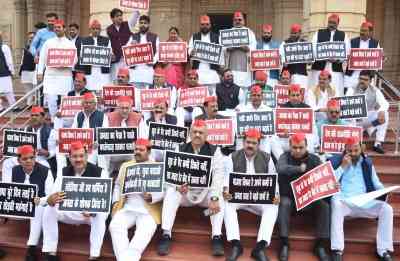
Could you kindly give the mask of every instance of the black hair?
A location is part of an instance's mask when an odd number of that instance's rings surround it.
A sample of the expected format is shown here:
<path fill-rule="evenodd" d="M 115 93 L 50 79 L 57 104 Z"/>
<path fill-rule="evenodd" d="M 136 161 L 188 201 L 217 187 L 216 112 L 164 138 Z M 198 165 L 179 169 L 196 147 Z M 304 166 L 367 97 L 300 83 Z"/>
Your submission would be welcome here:
<path fill-rule="evenodd" d="M 141 15 L 139 19 L 139 21 L 145 20 L 146 21 L 149 23 L 150 23 L 150 17 L 146 15 Z"/>
<path fill-rule="evenodd" d="M 113 18 L 117 16 L 119 14 L 121 14 L 122 16 L 123 12 L 122 10 L 117 8 L 113 8 L 110 13 L 110 17 Z"/>
<path fill-rule="evenodd" d="M 221 72 L 221 76 L 223 77 L 224 76 L 226 72 L 231 71 L 231 69 L 227 68 L 223 69 Z"/>
<path fill-rule="evenodd" d="M 46 18 L 55 17 L 57 19 L 59 19 L 58 15 L 56 13 L 52 12 L 46 14 Z"/>
<path fill-rule="evenodd" d="M 77 23 L 73 23 L 69 24 L 70 29 L 71 27 L 75 27 L 78 31 L 80 27 L 79 26 Z"/>
<path fill-rule="evenodd" d="M 359 75 L 360 76 L 368 76 L 370 80 L 374 77 L 374 71 L 368 70 L 362 70 Z"/>
<path fill-rule="evenodd" d="M 48 26 L 43 22 L 39 22 L 34 25 L 35 29 L 39 30 L 40 29 L 45 28 Z"/>
<path fill-rule="evenodd" d="M 172 30 L 176 31 L 176 32 L 179 36 L 179 31 L 177 27 L 174 26 L 170 27 L 170 28 L 168 32 L 171 32 Z"/>

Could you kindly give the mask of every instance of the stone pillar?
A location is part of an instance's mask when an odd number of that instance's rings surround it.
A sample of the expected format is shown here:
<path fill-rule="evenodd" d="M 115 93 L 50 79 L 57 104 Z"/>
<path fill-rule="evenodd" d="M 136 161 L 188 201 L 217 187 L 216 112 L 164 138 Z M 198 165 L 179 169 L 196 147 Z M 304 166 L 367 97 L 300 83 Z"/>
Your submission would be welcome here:
<path fill-rule="evenodd" d="M 183 2 L 179 0 L 152 0 L 150 9 L 151 25 L 151 31 L 156 32 L 160 36 L 160 41 L 164 41 L 168 39 L 168 31 L 171 26 L 174 26 L 178 28 L 181 26 L 181 15 L 180 4 Z"/>
<path fill-rule="evenodd" d="M 39 20 L 39 9 L 38 0 L 26 0 L 27 20 L 27 29 L 30 31 L 35 31 L 35 25 Z"/>
<path fill-rule="evenodd" d="M 14 61 L 15 67 L 19 64 L 19 62 L 21 59 L 22 51 L 24 47 L 26 39 L 27 28 L 26 27 L 26 14 L 25 1 L 23 0 L 14 0 L 15 12 L 15 14 L 13 24 L 12 49 L 13 48 Z"/>
<path fill-rule="evenodd" d="M 272 7 L 274 11 L 274 38 L 285 40 L 289 36 L 290 28 L 291 24 L 296 23 L 303 24 L 303 4 L 302 0 L 272 0 Z"/>
<path fill-rule="evenodd" d="M 46 21 L 46 19 L 45 15 L 50 12 L 54 12 L 57 13 L 60 19 L 66 19 L 66 7 L 65 0 L 40 0 L 40 10 L 42 11 L 41 16 L 42 21 Z"/>

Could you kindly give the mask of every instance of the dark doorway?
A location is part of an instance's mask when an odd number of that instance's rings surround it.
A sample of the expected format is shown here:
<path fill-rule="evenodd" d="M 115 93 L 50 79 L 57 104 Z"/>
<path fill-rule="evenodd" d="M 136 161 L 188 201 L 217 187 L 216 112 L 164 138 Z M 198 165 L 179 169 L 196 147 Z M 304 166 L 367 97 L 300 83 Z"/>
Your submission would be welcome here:
<path fill-rule="evenodd" d="M 219 34 L 219 31 L 225 29 L 229 29 L 233 27 L 233 13 L 226 13 L 222 14 L 208 14 L 211 20 L 212 26 L 212 31 L 218 34 Z M 245 20 L 246 18 L 246 14 L 244 14 Z"/>

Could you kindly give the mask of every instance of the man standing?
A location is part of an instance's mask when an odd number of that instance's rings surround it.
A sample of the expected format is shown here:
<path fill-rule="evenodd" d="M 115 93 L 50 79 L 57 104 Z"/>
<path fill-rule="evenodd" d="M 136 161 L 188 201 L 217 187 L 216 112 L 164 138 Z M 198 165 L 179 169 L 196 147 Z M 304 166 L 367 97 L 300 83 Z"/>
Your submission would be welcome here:
<path fill-rule="evenodd" d="M 35 71 L 36 69 L 36 65 L 34 61 L 34 57 L 30 52 L 29 50 L 33 39 L 35 35 L 35 32 L 30 32 L 27 34 L 27 38 L 28 36 L 27 42 L 23 51 L 23 55 L 21 61 L 20 69 L 19 73 L 21 80 L 21 82 L 24 86 L 26 94 L 27 93 L 32 90 L 34 86 L 36 83 L 36 76 Z M 33 99 L 34 95 L 33 95 L 27 98 L 27 105 L 30 106 L 33 104 Z"/>
<path fill-rule="evenodd" d="M 344 234 L 343 225 L 345 217 L 362 217 L 378 219 L 377 238 L 377 253 L 381 261 L 389 261 L 393 260 L 390 255 L 393 250 L 393 208 L 385 201 L 374 199 L 362 206 L 358 206 L 348 203 L 347 199 L 384 188 L 383 184 L 380 181 L 373 165 L 372 160 L 362 153 L 361 141 L 354 137 L 350 137 L 347 142 L 345 154 L 335 156 L 330 159 L 335 170 L 335 175 L 340 184 L 340 192 L 332 197 L 331 201 L 332 211 L 331 236 L 331 247 L 333 251 L 333 261 L 341 261 L 344 248 Z"/>
<path fill-rule="evenodd" d="M 121 194 L 127 167 L 143 163 L 153 163 L 150 159 L 151 145 L 149 140 L 145 139 L 138 139 L 135 143 L 135 159 L 124 163 L 120 169 L 118 177 L 115 182 L 113 197 L 113 217 L 109 227 L 113 245 L 114 252 L 118 261 L 139 261 L 143 252 L 151 240 L 158 226 L 161 222 L 161 204 L 156 203 L 161 201 L 163 196 L 163 192 L 153 193 L 145 192 L 141 194 L 130 194 L 125 196 Z M 136 229 L 134 237 L 129 242 L 128 234 L 128 230 L 136 224 Z"/>
<path fill-rule="evenodd" d="M 316 167 L 321 164 L 321 162 L 318 156 L 310 153 L 307 150 L 307 143 L 306 136 L 300 132 L 290 137 L 290 151 L 284 153 L 279 159 L 277 168 L 280 193 L 280 201 L 278 217 L 279 229 L 279 234 L 281 241 L 281 247 L 278 256 L 280 261 L 287 261 L 289 257 L 289 234 L 290 218 L 295 207 L 294 198 L 290 183 Z M 330 261 L 329 257 L 325 250 L 324 246 L 328 245 L 330 236 L 329 231 L 329 224 L 330 216 L 329 203 L 323 199 L 314 202 L 306 208 L 313 211 L 317 233 L 316 238 L 316 243 L 314 249 L 314 254 L 318 257 L 320 261 Z"/>
<path fill-rule="evenodd" d="M 218 147 L 212 145 L 207 142 L 207 127 L 205 121 L 201 120 L 195 120 L 190 130 L 190 138 L 191 142 L 184 144 L 179 147 L 180 152 L 209 156 L 213 157 L 211 166 L 212 184 L 210 188 L 206 189 L 190 189 L 187 184 L 178 187 L 172 186 L 167 186 L 162 211 L 162 226 L 163 234 L 158 247 L 158 253 L 161 255 L 167 255 L 170 250 L 172 229 L 179 206 L 184 206 L 188 207 L 196 205 L 203 207 L 208 207 L 211 213 L 210 217 L 212 228 L 212 252 L 214 256 L 223 256 L 224 252 L 221 229 L 222 227 L 224 212 L 224 202 L 222 196 L 224 177 L 224 170 L 222 164 L 222 155 Z"/>
<path fill-rule="evenodd" d="M 389 104 L 381 91 L 370 83 L 373 77 L 373 71 L 361 71 L 359 75 L 359 80 L 358 85 L 354 88 L 349 89 L 346 95 L 348 96 L 355 95 L 365 95 L 367 104 L 368 118 L 357 121 L 357 125 L 358 125 L 366 129 L 370 137 L 376 130 L 375 138 L 375 142 L 373 148 L 374 151 L 380 154 L 384 154 L 382 143 L 384 142 L 388 126 L 389 120 Z"/>
<path fill-rule="evenodd" d="M 42 47 L 45 42 L 49 39 L 56 37 L 56 33 L 54 31 L 54 24 L 57 19 L 58 21 L 58 15 L 55 13 L 48 13 L 47 15 L 46 13 L 47 23 L 47 27 L 38 30 L 35 36 L 32 41 L 32 43 L 30 47 L 30 51 L 31 53 L 35 58 L 36 63 L 38 63 L 39 59 L 39 55 Z"/>
<path fill-rule="evenodd" d="M 69 40 L 73 42 L 75 45 L 77 49 L 80 42 L 79 29 L 79 25 L 75 23 L 71 23 L 73 24 L 69 24 L 68 29 L 68 36 Z"/>
<path fill-rule="evenodd" d="M 214 95 L 216 87 L 216 84 L 220 81 L 218 73 L 220 66 L 219 64 L 211 64 L 194 60 L 191 60 L 192 66 L 191 68 L 198 71 L 199 75 L 199 83 L 204 86 L 208 86 L 210 95 Z M 211 22 L 210 17 L 206 15 L 202 15 L 200 18 L 200 31 L 192 35 L 189 41 L 188 50 L 191 58 L 194 53 L 194 41 L 198 40 L 199 41 L 210 43 L 219 44 L 219 35 L 211 31 Z"/>
<path fill-rule="evenodd" d="M 221 83 L 217 84 L 216 89 L 216 95 L 218 99 L 218 111 L 234 110 L 240 103 L 245 103 L 240 99 L 244 99 L 244 91 L 237 85 L 234 82 L 232 71 L 229 69 L 225 69 L 222 73 L 222 78 Z"/>
<path fill-rule="evenodd" d="M 11 106 L 16 102 L 14 93 L 12 79 L 15 75 L 11 49 L 10 49 L 8 45 L 4 44 L 2 34 L 0 31 L 0 95 L 6 97 L 8 104 L 7 106 Z M 0 111 L 5 110 L 0 99 L 0 101 Z"/>
<path fill-rule="evenodd" d="M 62 174 L 58 176 L 54 184 L 52 193 L 47 199 L 48 206 L 45 208 L 44 215 L 45 224 L 43 231 L 43 251 L 46 256 L 46 261 L 55 261 L 59 260 L 57 256 L 57 248 L 59 236 L 58 227 L 58 222 L 77 225 L 86 224 L 91 226 L 90 237 L 90 255 L 89 260 L 96 260 L 100 257 L 106 226 L 105 222 L 109 213 L 102 213 L 90 214 L 86 212 L 60 212 L 58 209 L 59 203 L 62 203 L 65 198 L 66 200 L 66 193 L 61 191 L 62 179 L 64 177 L 79 177 L 102 178 L 108 178 L 108 174 L 106 170 L 102 169 L 87 161 L 87 151 L 81 142 L 74 142 L 70 144 L 69 159 L 71 164 L 69 166 L 62 168 Z"/>
<path fill-rule="evenodd" d="M 273 198 L 274 204 L 258 205 L 246 205 L 226 202 L 225 207 L 225 212 L 224 217 L 227 239 L 232 245 L 232 250 L 230 256 L 226 259 L 229 261 L 236 261 L 243 252 L 243 248 L 240 242 L 239 224 L 237 210 L 240 209 L 246 209 L 261 216 L 261 221 L 258 232 L 257 243 L 250 255 L 257 261 L 265 261 L 269 260 L 265 254 L 264 250 L 271 242 L 271 238 L 274 226 L 278 213 L 279 195 L 277 198 L 274 194 Z M 270 155 L 259 148 L 261 137 L 261 132 L 256 129 L 249 129 L 245 134 L 243 149 L 242 149 L 231 154 L 231 169 L 225 179 L 224 198 L 228 200 L 233 197 L 229 193 L 228 184 L 229 186 L 229 173 L 233 172 L 251 174 L 260 174 L 275 173 L 275 167 Z"/>
<path fill-rule="evenodd" d="M 124 67 L 122 67 L 118 69 L 117 76 L 117 85 L 122 86 L 129 86 L 132 85 L 128 82 L 130 82 L 129 71 L 129 69 Z"/>
<path fill-rule="evenodd" d="M 344 96 L 343 83 L 344 79 L 343 70 L 343 60 L 332 60 L 327 61 L 315 61 L 312 66 L 311 82 L 311 86 L 315 86 L 317 84 L 320 71 L 325 70 L 331 72 L 332 76 L 332 85 L 336 92 L 337 96 Z M 337 29 L 339 22 L 339 16 L 336 14 L 331 14 L 328 19 L 328 24 L 327 28 L 318 30 L 314 35 L 312 41 L 314 46 L 314 50 L 316 50 L 316 44 L 323 42 L 344 42 L 346 47 L 346 58 L 349 53 L 350 45 L 347 37 L 344 32 Z"/>

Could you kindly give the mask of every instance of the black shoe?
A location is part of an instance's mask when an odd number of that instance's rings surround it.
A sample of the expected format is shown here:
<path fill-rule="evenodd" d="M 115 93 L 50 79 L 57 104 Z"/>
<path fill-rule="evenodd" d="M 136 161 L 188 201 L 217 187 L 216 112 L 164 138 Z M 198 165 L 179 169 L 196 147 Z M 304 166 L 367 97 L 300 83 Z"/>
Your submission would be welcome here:
<path fill-rule="evenodd" d="M 314 250 L 314 254 L 317 256 L 320 261 L 330 261 L 329 255 L 328 255 L 323 247 L 316 247 Z"/>
<path fill-rule="evenodd" d="M 343 253 L 340 251 L 332 251 L 332 261 L 342 261 L 342 259 Z"/>
<path fill-rule="evenodd" d="M 251 253 L 251 257 L 255 259 L 257 261 L 269 261 L 269 259 L 265 254 L 264 249 L 253 249 Z"/>
<path fill-rule="evenodd" d="M 56 255 L 52 255 L 46 254 L 45 257 L 45 259 L 43 260 L 48 261 L 59 261 L 58 257 Z"/>
<path fill-rule="evenodd" d="M 279 261 L 288 261 L 289 251 L 289 246 L 287 245 L 282 245 L 282 247 L 281 248 L 278 257 L 279 255 Z"/>
<path fill-rule="evenodd" d="M 224 256 L 224 246 L 222 238 L 222 236 L 213 236 L 211 243 L 212 245 L 212 255 L 215 256 Z"/>
<path fill-rule="evenodd" d="M 5 250 L 1 249 L 0 250 L 0 259 L 6 256 L 7 254 Z"/>
<path fill-rule="evenodd" d="M 377 152 L 375 153 L 383 154 L 385 153 L 383 149 L 381 144 L 379 144 L 374 146 L 373 147 L 373 151 Z"/>
<path fill-rule="evenodd" d="M 27 252 L 26 254 L 25 261 L 37 261 L 38 259 L 36 253 L 36 246 L 28 246 Z"/>
<path fill-rule="evenodd" d="M 163 234 L 158 246 L 158 253 L 160 256 L 164 256 L 169 254 L 170 250 L 171 241 L 171 237 L 168 235 Z"/>
<path fill-rule="evenodd" d="M 389 253 L 388 252 L 384 252 L 382 256 L 381 256 L 379 260 L 382 261 L 391 261 L 393 260 Z"/>
<path fill-rule="evenodd" d="M 243 249 L 241 245 L 239 244 L 240 245 L 236 245 L 232 246 L 231 254 L 230 255 L 226 260 L 227 261 L 236 261 L 243 253 Z"/>

